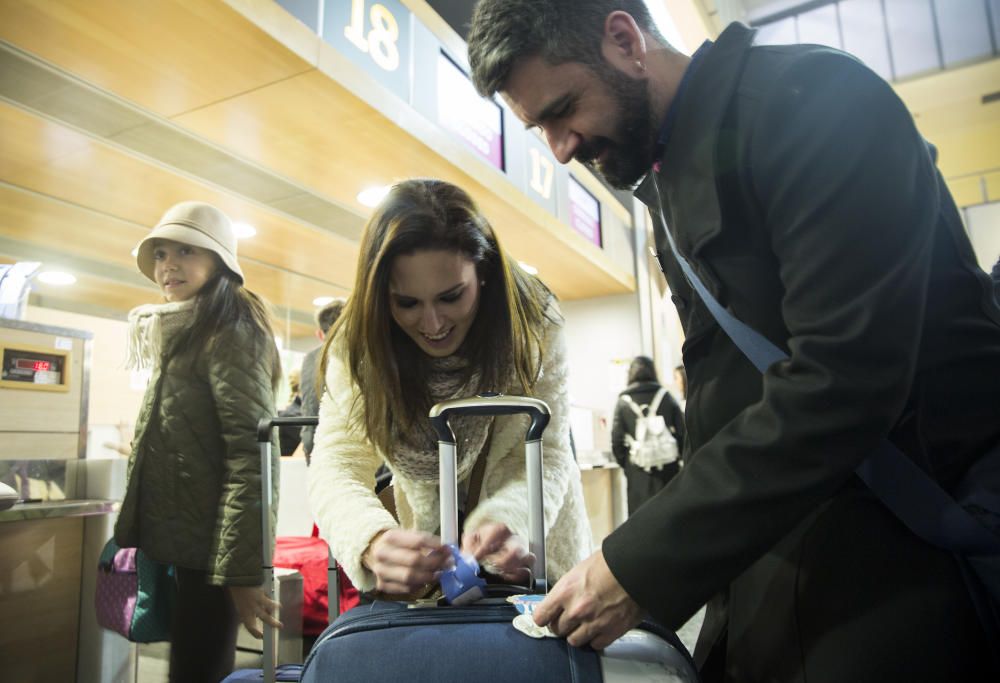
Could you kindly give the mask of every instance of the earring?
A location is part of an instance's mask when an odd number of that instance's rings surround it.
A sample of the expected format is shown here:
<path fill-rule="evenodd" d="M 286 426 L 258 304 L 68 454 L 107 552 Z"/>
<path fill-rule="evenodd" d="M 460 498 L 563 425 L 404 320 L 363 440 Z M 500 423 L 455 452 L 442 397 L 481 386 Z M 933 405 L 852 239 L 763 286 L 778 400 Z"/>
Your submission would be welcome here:
<path fill-rule="evenodd" d="M 485 279 L 480 281 L 480 286 L 483 287 L 485 287 L 486 283 Z"/>
<path fill-rule="evenodd" d="M 645 66 L 642 61 L 637 59 L 635 62 L 637 67 L 640 72 L 644 72 L 646 70 Z"/>

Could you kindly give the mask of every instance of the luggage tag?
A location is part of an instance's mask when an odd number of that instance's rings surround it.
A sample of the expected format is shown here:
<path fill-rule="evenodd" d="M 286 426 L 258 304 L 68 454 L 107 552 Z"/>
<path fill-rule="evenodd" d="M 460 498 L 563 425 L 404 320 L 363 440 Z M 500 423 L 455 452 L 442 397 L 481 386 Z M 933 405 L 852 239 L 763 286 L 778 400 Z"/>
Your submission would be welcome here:
<path fill-rule="evenodd" d="M 462 554 L 454 544 L 447 544 L 454 560 L 454 568 L 443 571 L 440 577 L 440 583 L 446 599 L 449 604 L 459 606 L 473 603 L 486 596 L 486 582 L 478 576 L 479 564 L 471 555 Z"/>
<path fill-rule="evenodd" d="M 538 605 L 544 600 L 545 595 L 516 595 L 507 597 L 507 601 L 513 605 L 519 613 L 512 622 L 513 626 L 519 631 L 532 638 L 557 637 L 547 626 L 541 628 L 535 624 L 532 615 Z"/>

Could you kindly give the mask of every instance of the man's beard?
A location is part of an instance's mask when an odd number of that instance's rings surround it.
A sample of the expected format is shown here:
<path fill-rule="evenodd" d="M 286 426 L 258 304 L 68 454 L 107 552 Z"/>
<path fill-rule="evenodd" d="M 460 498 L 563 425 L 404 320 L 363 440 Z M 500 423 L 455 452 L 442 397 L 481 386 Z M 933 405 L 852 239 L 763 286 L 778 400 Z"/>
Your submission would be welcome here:
<path fill-rule="evenodd" d="M 655 128 L 652 118 L 651 105 L 646 81 L 634 79 L 603 63 L 595 72 L 611 91 L 618 108 L 614 134 L 616 141 L 602 136 L 583 141 L 575 154 L 575 158 L 602 175 L 611 186 L 620 189 L 631 189 L 652 165 L 655 146 Z M 597 158 L 605 149 L 609 150 L 603 161 L 598 162 Z"/>

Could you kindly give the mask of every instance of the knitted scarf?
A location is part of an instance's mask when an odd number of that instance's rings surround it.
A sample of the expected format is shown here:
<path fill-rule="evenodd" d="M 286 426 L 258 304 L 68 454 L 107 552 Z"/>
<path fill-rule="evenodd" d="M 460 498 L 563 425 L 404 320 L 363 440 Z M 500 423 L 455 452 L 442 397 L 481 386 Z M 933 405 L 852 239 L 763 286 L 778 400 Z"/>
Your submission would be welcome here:
<path fill-rule="evenodd" d="M 395 471 L 414 482 L 437 483 L 439 462 L 437 437 L 428 419 L 418 429 L 408 433 L 395 432 L 393 436 L 394 449 L 387 458 Z M 467 382 L 463 384 L 462 379 L 468 366 L 468 360 L 455 356 L 430 359 L 431 369 L 428 375 L 428 389 L 432 404 L 451 399 L 467 397 L 475 393 L 479 379 L 475 372 Z M 470 473 L 480 452 L 486 443 L 493 416 L 460 416 L 449 421 L 456 436 L 458 466 L 457 473 L 459 481 L 463 481 Z"/>
<path fill-rule="evenodd" d="M 195 298 L 185 301 L 172 303 L 140 305 L 128 313 L 128 349 L 125 369 L 156 369 L 161 361 L 164 353 L 178 333 L 191 324 L 194 313 Z"/>

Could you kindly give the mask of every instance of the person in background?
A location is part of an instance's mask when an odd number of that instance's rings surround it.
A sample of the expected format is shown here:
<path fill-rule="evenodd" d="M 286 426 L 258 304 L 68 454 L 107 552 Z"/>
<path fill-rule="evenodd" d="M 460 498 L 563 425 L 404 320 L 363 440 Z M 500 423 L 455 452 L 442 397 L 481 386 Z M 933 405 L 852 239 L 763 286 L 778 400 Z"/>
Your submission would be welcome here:
<path fill-rule="evenodd" d="M 301 417 L 303 413 L 303 401 L 301 393 L 301 370 L 296 368 L 288 372 L 288 378 L 290 393 L 290 402 L 285 408 L 278 411 L 278 417 Z M 281 456 L 290 456 L 298 449 L 302 440 L 300 427 L 282 426 L 278 428 Z"/>
<path fill-rule="evenodd" d="M 439 539 L 438 443 L 427 413 L 439 401 L 491 391 L 534 396 L 549 404 L 552 419 L 544 433 L 544 509 L 549 577 L 556 578 L 589 553 L 591 541 L 579 470 L 570 454 L 566 356 L 563 321 L 554 297 L 541 281 L 523 271 L 503 251 L 493 229 L 464 190 L 441 180 L 409 180 L 395 185 L 370 218 L 362 235 L 356 283 L 340 323 L 325 344 L 323 370 L 326 380 L 309 479 L 309 504 L 322 534 L 358 590 L 400 596 L 431 589 L 452 556 Z M 460 517 L 464 519 L 461 550 L 475 556 L 486 570 L 503 581 L 523 581 L 533 560 L 527 546 L 527 486 L 523 450 L 526 416 L 469 416 L 451 421 L 459 442 L 457 470 Z M 384 460 L 393 474 L 394 515 L 372 491 L 375 472 Z"/>
<path fill-rule="evenodd" d="M 658 468 L 647 470 L 632 462 L 630 455 L 629 437 L 635 438 L 638 417 L 633 406 L 638 407 L 645 414 L 657 395 L 663 387 L 658 380 L 654 362 L 650 357 L 638 356 L 630 364 L 627 380 L 628 386 L 621 394 L 615 408 L 611 434 L 612 453 L 626 475 L 628 508 L 630 516 L 646 502 L 664 488 L 680 470 L 682 463 L 679 458 Z M 667 428 L 676 442 L 676 454 L 683 453 L 684 423 L 682 411 L 670 394 L 665 389 L 655 413 L 662 417 Z"/>
<path fill-rule="evenodd" d="M 319 388 L 320 380 L 317 370 L 321 358 L 322 344 L 307 353 L 302 362 L 300 387 L 302 399 L 302 415 L 309 416 L 317 416 L 319 412 Z M 324 341 L 343 311 L 347 301 L 345 298 L 335 298 L 320 308 L 315 314 L 315 318 L 317 326 L 316 335 L 320 342 Z M 301 442 L 306 460 L 308 465 L 312 453 L 315 428 L 311 426 L 301 427 Z"/>
<path fill-rule="evenodd" d="M 980 619 L 957 557 L 910 532 L 856 473 L 888 438 L 906 458 L 948 491 L 973 467 L 1000 455 L 1000 311 L 984 304 L 991 283 L 977 263 L 962 221 L 930 147 L 892 87 L 858 60 L 838 50 L 818 45 L 754 45 L 755 31 L 735 23 L 687 57 L 666 43 L 643 0 L 479 0 L 467 40 L 472 79 L 481 96 L 501 94 L 518 120 L 539 129 L 558 161 L 587 163 L 614 186 L 632 189 L 652 214 L 656 251 L 684 329 L 683 363 L 688 373 L 685 466 L 668 487 L 604 539 L 601 550 L 565 575 L 534 613 L 534 619 L 575 644 L 604 648 L 647 614 L 675 630 L 711 599 L 694 655 L 704 681 L 1000 680 L 989 618 Z M 681 268 L 676 249 L 722 307 L 778 348 L 761 373 L 723 330 Z"/>
<path fill-rule="evenodd" d="M 261 462 L 256 436 L 257 420 L 274 412 L 274 397 L 281 370 L 267 306 L 246 287 L 236 253 L 237 241 L 229 218 L 216 207 L 195 201 L 174 205 L 138 245 L 136 260 L 139 270 L 160 288 L 165 302 L 137 307 L 129 313 L 129 367 L 152 369 L 132 442 L 126 491 L 115 526 L 114 538 L 121 547 L 138 547 L 153 560 L 175 567 L 177 591 L 171 633 L 169 680 L 173 683 L 216 683 L 232 671 L 239 622 L 260 639 L 259 620 L 280 628 L 275 616 L 277 605 L 262 591 Z M 274 496 L 277 501 L 277 462 L 274 458 Z"/>
<path fill-rule="evenodd" d="M 687 378 L 686 371 L 683 365 L 679 365 L 674 368 L 673 373 L 674 383 L 677 389 L 678 395 L 678 402 L 682 410 L 685 408 L 687 397 Z"/>

